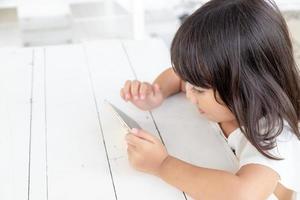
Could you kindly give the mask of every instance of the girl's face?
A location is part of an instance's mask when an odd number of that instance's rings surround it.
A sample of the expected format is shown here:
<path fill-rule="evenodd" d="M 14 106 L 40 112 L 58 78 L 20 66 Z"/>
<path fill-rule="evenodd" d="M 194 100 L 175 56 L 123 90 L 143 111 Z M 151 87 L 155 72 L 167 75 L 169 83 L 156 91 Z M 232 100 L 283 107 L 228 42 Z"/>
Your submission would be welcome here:
<path fill-rule="evenodd" d="M 186 83 L 186 95 L 189 100 L 198 107 L 200 113 L 204 115 L 206 118 L 210 120 L 218 123 L 227 122 L 235 120 L 235 117 L 231 111 L 224 105 L 219 104 L 215 98 L 214 95 L 213 89 L 205 89 L 197 87 L 194 86 L 189 83 Z M 218 93 L 217 92 L 216 97 L 221 104 L 223 102 L 222 101 L 219 97 Z"/>

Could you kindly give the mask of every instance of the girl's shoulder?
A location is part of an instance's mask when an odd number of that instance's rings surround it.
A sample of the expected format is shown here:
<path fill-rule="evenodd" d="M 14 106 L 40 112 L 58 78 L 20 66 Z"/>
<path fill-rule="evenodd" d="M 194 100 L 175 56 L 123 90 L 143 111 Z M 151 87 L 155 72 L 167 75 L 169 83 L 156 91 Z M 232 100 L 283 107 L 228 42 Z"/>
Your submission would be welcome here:
<path fill-rule="evenodd" d="M 297 137 L 293 132 L 293 131 L 287 122 L 288 121 L 283 120 L 283 126 L 282 130 L 278 136 L 276 138 L 276 144 L 277 148 L 272 149 L 271 151 L 279 151 L 278 153 L 280 153 L 279 149 L 280 150 L 283 151 L 283 150 L 291 146 L 296 148 L 300 147 L 300 141 Z M 230 134 L 227 140 L 230 146 L 232 146 L 234 149 L 239 148 L 243 148 L 243 146 L 247 145 L 249 142 L 246 138 L 242 132 L 240 128 L 238 128 Z M 261 119 L 260 123 L 263 127 L 264 121 L 262 120 Z M 300 128 L 300 124 L 299 122 L 299 126 Z M 264 131 L 263 129 L 261 130 Z"/>
<path fill-rule="evenodd" d="M 274 170 L 279 174 L 281 179 L 280 182 L 287 187 L 295 191 L 300 192 L 300 182 L 296 182 L 300 180 L 300 171 L 298 170 L 300 167 L 300 158 L 299 154 L 300 150 L 300 141 L 292 131 L 292 130 L 286 121 L 284 121 L 284 125 L 282 130 L 280 134 L 276 139 L 276 147 L 275 147 L 267 152 L 279 158 L 282 158 L 282 160 L 275 160 L 268 158 L 263 155 L 249 142 L 240 129 L 236 130 L 230 135 L 228 139 L 228 143 L 231 148 L 235 150 L 237 158 L 239 162 L 239 168 L 245 165 L 250 164 L 258 164 L 266 166 Z"/>
<path fill-rule="evenodd" d="M 289 125 L 285 120 L 284 123 L 283 128 L 281 132 L 276 138 L 276 146 L 272 149 L 268 151 L 268 152 L 277 157 L 279 157 L 285 159 L 292 158 L 299 159 L 299 163 L 300 161 L 300 156 L 297 156 L 297 152 L 300 152 L 300 141 L 297 137 L 293 132 L 293 131 Z M 251 150 L 256 148 L 249 142 L 240 129 L 237 129 L 229 135 L 228 139 L 228 143 L 235 151 L 241 155 L 247 150 Z"/>

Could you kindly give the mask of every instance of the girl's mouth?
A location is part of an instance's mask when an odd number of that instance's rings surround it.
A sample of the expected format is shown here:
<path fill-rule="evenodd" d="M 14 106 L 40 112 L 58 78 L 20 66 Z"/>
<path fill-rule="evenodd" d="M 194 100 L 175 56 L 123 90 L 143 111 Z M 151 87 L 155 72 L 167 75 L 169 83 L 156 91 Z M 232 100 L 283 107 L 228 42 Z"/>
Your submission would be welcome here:
<path fill-rule="evenodd" d="M 206 112 L 202 111 L 199 107 L 198 109 L 201 114 L 204 114 Z"/>

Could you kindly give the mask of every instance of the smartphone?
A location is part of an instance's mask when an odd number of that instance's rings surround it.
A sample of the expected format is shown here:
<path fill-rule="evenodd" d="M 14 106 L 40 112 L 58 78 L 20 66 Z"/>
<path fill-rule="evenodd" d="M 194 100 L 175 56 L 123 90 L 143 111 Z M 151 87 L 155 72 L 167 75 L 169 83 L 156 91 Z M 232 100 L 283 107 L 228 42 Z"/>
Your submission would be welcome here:
<path fill-rule="evenodd" d="M 109 107 L 115 117 L 118 119 L 122 126 L 125 131 L 128 132 L 133 128 L 136 128 L 141 129 L 141 128 L 138 123 L 122 111 L 114 105 L 107 100 L 104 100 L 105 104 Z"/>

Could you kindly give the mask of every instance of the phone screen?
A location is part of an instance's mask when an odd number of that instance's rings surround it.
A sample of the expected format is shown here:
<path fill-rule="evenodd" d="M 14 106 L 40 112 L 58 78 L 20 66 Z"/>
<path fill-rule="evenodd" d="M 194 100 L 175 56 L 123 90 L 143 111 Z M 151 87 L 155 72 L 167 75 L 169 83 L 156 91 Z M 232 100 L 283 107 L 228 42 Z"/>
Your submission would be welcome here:
<path fill-rule="evenodd" d="M 113 113 L 114 113 L 115 117 L 117 117 L 124 129 L 129 132 L 130 129 L 135 128 L 141 129 L 140 125 L 134 120 L 118 108 L 111 103 L 109 101 L 105 100 L 105 103 L 109 106 Z"/>

